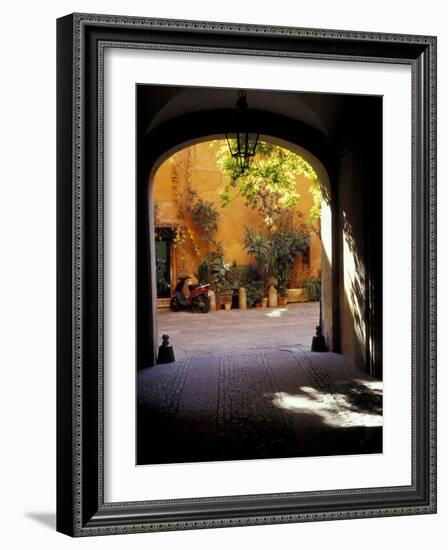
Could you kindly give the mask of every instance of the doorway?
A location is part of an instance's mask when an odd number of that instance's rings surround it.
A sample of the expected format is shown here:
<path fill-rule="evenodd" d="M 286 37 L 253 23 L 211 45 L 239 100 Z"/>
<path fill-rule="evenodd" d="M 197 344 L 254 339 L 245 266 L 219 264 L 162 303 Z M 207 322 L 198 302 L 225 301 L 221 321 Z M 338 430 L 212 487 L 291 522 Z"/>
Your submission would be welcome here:
<path fill-rule="evenodd" d="M 171 298 L 173 281 L 175 279 L 174 268 L 174 255 L 173 251 L 174 229 L 170 227 L 156 227 L 154 240 L 155 244 L 156 266 L 156 281 L 158 308 Z"/>

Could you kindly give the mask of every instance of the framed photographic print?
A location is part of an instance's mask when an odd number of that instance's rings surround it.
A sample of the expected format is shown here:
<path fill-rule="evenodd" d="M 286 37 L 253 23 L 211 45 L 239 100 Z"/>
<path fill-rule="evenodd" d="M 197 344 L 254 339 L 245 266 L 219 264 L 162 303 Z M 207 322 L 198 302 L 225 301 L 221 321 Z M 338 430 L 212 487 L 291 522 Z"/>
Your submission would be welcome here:
<path fill-rule="evenodd" d="M 80 536 L 430 513 L 436 512 L 436 37 L 83 14 L 58 19 L 58 453 L 57 530 L 72 536 Z"/>

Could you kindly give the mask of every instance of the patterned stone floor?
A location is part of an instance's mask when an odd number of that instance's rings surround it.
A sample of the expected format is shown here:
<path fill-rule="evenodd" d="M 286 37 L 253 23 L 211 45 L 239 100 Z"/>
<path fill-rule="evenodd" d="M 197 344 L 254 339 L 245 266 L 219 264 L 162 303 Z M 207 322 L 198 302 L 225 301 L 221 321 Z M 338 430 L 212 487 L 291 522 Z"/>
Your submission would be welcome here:
<path fill-rule="evenodd" d="M 305 344 L 281 342 L 276 345 L 264 339 L 263 344 L 253 347 L 251 339 L 246 339 L 246 349 L 239 343 L 235 351 L 230 348 L 228 342 L 224 349 L 208 344 L 208 351 L 185 347 L 175 363 L 149 368 L 138 372 L 138 463 L 161 463 L 332 455 L 341 454 L 376 453 L 382 451 L 382 383 L 356 368 L 343 356 L 331 353 L 312 353 Z M 260 339 L 260 326 L 253 329 Z M 247 332 L 248 328 L 243 326 L 241 330 Z M 184 343 L 189 340 L 184 334 Z"/>

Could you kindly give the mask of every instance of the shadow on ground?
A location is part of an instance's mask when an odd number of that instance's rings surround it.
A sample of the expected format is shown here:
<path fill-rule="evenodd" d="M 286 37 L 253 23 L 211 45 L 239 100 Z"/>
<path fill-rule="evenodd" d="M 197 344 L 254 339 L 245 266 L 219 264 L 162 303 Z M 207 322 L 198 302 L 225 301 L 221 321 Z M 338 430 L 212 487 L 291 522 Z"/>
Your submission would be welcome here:
<path fill-rule="evenodd" d="M 138 376 L 138 464 L 171 463 L 358 454 L 382 452 L 382 384 L 354 367 L 343 356 L 330 353 L 314 355 L 299 346 L 291 349 L 250 351 L 245 354 L 189 358 L 169 365 L 160 365 L 141 371 Z"/>
<path fill-rule="evenodd" d="M 53 512 L 26 512 L 25 516 L 54 531 L 56 528 L 56 514 Z"/>

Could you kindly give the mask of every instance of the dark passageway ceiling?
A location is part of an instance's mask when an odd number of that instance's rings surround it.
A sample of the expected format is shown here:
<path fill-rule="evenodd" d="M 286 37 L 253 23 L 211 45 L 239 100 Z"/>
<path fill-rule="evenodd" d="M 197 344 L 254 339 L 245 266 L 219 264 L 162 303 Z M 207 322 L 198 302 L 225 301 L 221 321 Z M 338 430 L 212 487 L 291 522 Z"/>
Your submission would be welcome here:
<path fill-rule="evenodd" d="M 142 130 L 152 131 L 163 124 L 180 116 L 200 111 L 223 109 L 234 109 L 238 90 L 221 88 L 207 88 L 168 86 L 141 86 L 139 90 L 141 101 L 139 115 L 139 125 Z M 333 137 L 342 113 L 345 113 L 349 103 L 353 107 L 353 96 L 334 94 L 321 94 L 283 91 L 275 92 L 270 91 L 246 90 L 249 105 L 249 109 L 268 112 L 300 121 L 315 129 L 329 139 Z"/>

